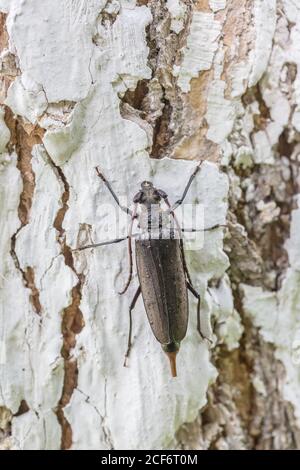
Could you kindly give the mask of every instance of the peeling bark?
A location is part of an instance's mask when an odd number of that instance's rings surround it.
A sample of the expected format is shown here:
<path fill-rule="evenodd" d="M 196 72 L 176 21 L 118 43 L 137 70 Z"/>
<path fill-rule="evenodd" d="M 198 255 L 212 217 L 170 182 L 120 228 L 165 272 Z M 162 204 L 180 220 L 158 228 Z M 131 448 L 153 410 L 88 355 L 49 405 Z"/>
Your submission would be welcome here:
<path fill-rule="evenodd" d="M 299 245 L 300 126 L 299 73 L 300 7 L 288 0 L 203 0 L 62 2 L 58 0 L 22 2 L 0 0 L 0 147 L 1 215 L 5 223 L 1 243 L 0 377 L 0 448 L 45 449 L 181 448 L 186 449 L 294 449 L 300 447 L 299 369 L 300 345 L 300 258 Z M 142 180 L 149 179 L 177 200 L 195 164 L 193 160 L 206 160 L 189 193 L 187 202 L 203 202 L 206 227 L 227 221 L 226 234 L 220 230 L 205 234 L 203 250 L 188 251 L 186 257 L 194 283 L 201 295 L 202 320 L 209 336 L 213 325 L 214 348 L 199 339 L 196 331 L 195 304 L 191 299 L 189 329 L 178 356 L 178 380 L 169 378 L 168 365 L 146 322 L 142 302 L 138 302 L 134 314 L 134 342 L 128 368 L 122 368 L 128 325 L 126 313 L 137 285 L 130 286 L 126 299 L 115 294 L 127 274 L 126 247 L 121 245 L 74 253 L 74 247 L 113 238 L 114 220 L 111 197 L 93 170 L 99 164 L 118 194 L 132 199 Z"/>

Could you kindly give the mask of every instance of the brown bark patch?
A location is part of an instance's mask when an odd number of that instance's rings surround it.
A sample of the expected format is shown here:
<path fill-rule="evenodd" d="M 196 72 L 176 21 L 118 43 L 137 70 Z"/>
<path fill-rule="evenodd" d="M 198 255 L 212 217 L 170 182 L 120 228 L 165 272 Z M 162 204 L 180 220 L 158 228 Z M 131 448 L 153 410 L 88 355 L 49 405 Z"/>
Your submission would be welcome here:
<path fill-rule="evenodd" d="M 64 415 L 63 409 L 69 402 L 74 390 L 77 386 L 78 376 L 77 360 L 70 360 L 69 354 L 68 352 L 65 361 L 64 369 L 65 373 L 62 393 L 56 412 L 57 418 L 62 430 L 61 445 L 61 449 L 66 450 L 70 449 L 72 444 L 72 429 L 70 424 Z"/>
<path fill-rule="evenodd" d="M 30 219 L 30 214 L 35 186 L 35 175 L 33 171 L 31 163 L 32 155 L 32 149 L 34 145 L 42 142 L 42 138 L 45 130 L 37 126 L 25 124 L 23 120 L 19 117 L 14 116 L 11 110 L 5 105 L 5 122 L 10 132 L 10 140 L 8 144 L 9 153 L 15 151 L 17 154 L 17 167 L 22 177 L 23 187 L 20 197 L 18 211 L 18 215 L 21 225 L 11 238 L 11 255 L 14 261 L 16 268 L 20 271 L 25 285 L 30 291 L 30 301 L 36 313 L 40 315 L 42 311 L 42 308 L 39 297 L 39 291 L 35 284 L 35 280 L 34 267 L 28 266 L 22 270 L 16 251 L 16 245 L 17 237 L 22 228 L 28 224 Z"/>
<path fill-rule="evenodd" d="M 203 12 L 207 12 L 211 13 L 211 9 L 209 5 L 209 0 L 197 0 L 195 6 L 195 10 Z"/>
<path fill-rule="evenodd" d="M 37 144 L 41 144 L 45 130 L 38 125 L 26 124 L 19 116 L 14 116 L 12 111 L 5 105 L 5 122 L 11 134 L 10 142 L 8 144 L 8 149 L 10 153 L 14 150 L 16 151 L 18 157 L 17 166 L 21 174 L 23 183 L 23 189 L 20 198 L 20 202 L 18 210 L 18 216 L 23 226 L 28 225 L 35 185 L 35 177 L 31 163 L 33 146 Z"/>
<path fill-rule="evenodd" d="M 248 90 L 242 97 L 242 101 L 245 107 L 246 107 L 257 101 L 259 109 L 259 114 L 253 114 L 254 129 L 252 133 L 257 132 L 260 130 L 265 130 L 268 124 L 270 123 L 271 119 L 270 111 L 265 102 L 263 98 L 259 84 Z"/>
<path fill-rule="evenodd" d="M 26 281 L 26 287 L 30 289 L 31 293 L 30 296 L 30 301 L 35 309 L 36 313 L 41 314 L 42 308 L 40 301 L 39 295 L 39 291 L 36 286 L 35 283 L 35 275 L 34 271 L 32 267 L 28 266 L 25 271 L 24 273 L 24 277 Z"/>
<path fill-rule="evenodd" d="M 7 14 L 0 12 L 0 53 L 7 52 L 1 57 L 0 68 L 0 103 L 3 103 L 6 97 L 8 89 L 11 83 L 19 73 L 17 65 L 15 56 L 9 51 L 9 36 L 6 28 L 6 24 Z"/>
<path fill-rule="evenodd" d="M 174 157 L 194 160 L 206 159 L 212 161 L 218 161 L 219 157 L 219 145 L 211 141 L 206 138 L 208 127 L 205 119 L 205 115 L 207 110 L 207 100 L 208 88 L 213 78 L 213 69 L 201 72 L 197 78 L 193 78 L 190 83 L 190 92 L 185 96 L 184 115 L 184 122 L 186 123 L 184 129 L 184 135 L 178 144 L 174 149 Z"/>
<path fill-rule="evenodd" d="M 26 401 L 23 399 L 20 404 L 19 408 L 17 412 L 14 416 L 17 417 L 22 415 L 29 411 L 30 408 L 29 407 Z"/>
<path fill-rule="evenodd" d="M 83 284 L 83 276 L 79 274 L 79 283 L 72 289 L 71 296 L 72 299 L 70 305 L 64 310 L 63 315 L 62 324 L 63 344 L 61 354 L 64 360 L 64 380 L 62 393 L 56 411 L 57 417 L 62 429 L 61 448 L 65 450 L 70 449 L 72 444 L 72 429 L 70 424 L 66 418 L 63 409 L 70 401 L 78 382 L 78 371 L 77 360 L 72 357 L 72 350 L 76 344 L 76 335 L 79 334 L 84 326 L 84 322 L 82 313 L 80 309 L 82 282 Z"/>
<path fill-rule="evenodd" d="M 255 31 L 253 26 L 252 13 L 254 5 L 253 0 L 232 0 L 227 3 L 226 9 L 217 13 L 216 18 L 220 19 L 224 22 L 222 30 L 223 38 L 223 42 L 225 50 L 224 61 L 224 69 L 221 78 L 226 81 L 225 98 L 231 99 L 233 67 L 241 62 L 249 60 L 249 52 L 253 49 L 255 40 Z"/>
<path fill-rule="evenodd" d="M 170 124 L 172 109 L 171 105 L 169 101 L 165 99 L 164 104 L 163 110 L 161 115 L 156 121 L 153 133 L 153 141 L 151 153 L 151 158 L 159 158 L 164 156 L 164 151 L 168 146 L 169 143 L 172 136 L 172 132 L 170 129 Z"/>
<path fill-rule="evenodd" d="M 11 435 L 11 423 L 13 416 L 12 412 L 6 407 L 1 405 L 0 410 L 0 450 L 7 449 L 10 447 L 8 442 L 6 445 L 6 443 Z M 2 446 L 3 443 L 3 448 Z"/>
<path fill-rule="evenodd" d="M 8 35 L 6 27 L 6 22 L 7 14 L 2 12 L 0 12 L 0 50 L 1 52 L 8 47 L 9 36 Z"/>

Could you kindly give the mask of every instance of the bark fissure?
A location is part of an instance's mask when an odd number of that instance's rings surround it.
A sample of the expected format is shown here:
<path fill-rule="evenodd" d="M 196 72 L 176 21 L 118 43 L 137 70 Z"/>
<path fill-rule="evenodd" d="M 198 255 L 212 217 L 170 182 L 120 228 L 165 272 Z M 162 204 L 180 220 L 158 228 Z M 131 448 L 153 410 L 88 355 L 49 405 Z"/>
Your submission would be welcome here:
<path fill-rule="evenodd" d="M 104 387 L 104 413 L 103 415 L 95 404 L 91 402 L 90 398 L 91 397 L 78 388 L 75 389 L 85 397 L 85 402 L 92 406 L 100 418 L 100 425 L 104 435 L 105 441 L 109 450 L 114 450 L 114 446 L 112 436 L 109 428 L 106 424 L 107 414 L 107 408 L 106 404 L 107 398 L 107 381 L 105 378 Z"/>
<path fill-rule="evenodd" d="M 39 316 L 42 312 L 42 306 L 39 297 L 39 291 L 35 283 L 35 278 L 34 267 L 28 266 L 22 269 L 16 250 L 17 237 L 21 231 L 30 221 L 30 214 L 35 187 L 35 175 L 31 165 L 32 153 L 32 149 L 34 145 L 40 143 L 44 132 L 45 131 L 38 126 L 26 126 L 20 117 L 14 117 L 12 112 L 6 105 L 5 110 L 5 123 L 10 131 L 11 137 L 8 147 L 10 153 L 15 150 L 17 154 L 17 167 L 21 174 L 23 185 L 18 210 L 18 216 L 21 224 L 11 238 L 11 255 L 17 270 L 21 273 L 25 287 L 30 290 L 30 300 L 35 311 Z"/>
<path fill-rule="evenodd" d="M 300 191 L 298 179 L 299 171 L 299 162 L 294 157 L 294 152 L 298 150 L 298 143 L 291 138 L 289 134 L 293 131 L 289 124 L 283 131 L 279 138 L 277 148 L 274 148 L 275 163 L 272 167 L 265 165 L 258 165 L 249 170 L 235 170 L 241 182 L 241 187 L 246 189 L 243 192 L 243 200 L 233 202 L 234 208 L 239 221 L 247 231 L 248 237 L 255 245 L 256 250 L 263 261 L 263 282 L 266 288 L 273 290 L 280 288 L 279 278 L 283 277 L 288 266 L 288 259 L 285 244 L 290 234 L 291 211 L 296 208 L 294 195 Z M 254 121 L 257 131 L 264 129 L 270 119 L 270 112 L 261 96 L 258 85 L 255 90 L 250 92 L 255 99 L 259 106 L 260 113 L 254 116 Z M 251 201 L 247 201 L 247 189 L 251 183 L 253 194 Z M 247 105 L 254 102 L 245 98 Z M 277 276 L 268 276 L 273 272 L 277 272 Z M 287 171 L 289 178 L 283 177 Z"/>
<path fill-rule="evenodd" d="M 147 42 L 149 49 L 148 64 L 152 71 L 151 79 L 141 80 L 134 91 L 128 90 L 121 99 L 120 106 L 122 115 L 130 120 L 130 110 L 127 106 L 124 113 L 124 103 L 131 105 L 132 121 L 137 111 L 140 118 L 148 123 L 152 129 L 152 145 L 149 153 L 151 158 L 160 158 L 171 155 L 176 142 L 179 138 L 173 131 L 180 129 L 180 124 L 183 120 L 183 112 L 184 100 L 182 92 L 177 84 L 177 78 L 174 73 L 173 68 L 180 65 L 183 57 L 182 52 L 187 40 L 192 19 L 193 1 L 185 2 L 186 9 L 182 29 L 177 33 L 171 29 L 171 15 L 164 1 L 151 1 L 145 2 L 140 2 L 139 5 L 147 5 L 153 15 L 153 22 L 146 28 L 147 36 Z"/>
<path fill-rule="evenodd" d="M 67 245 L 66 240 L 65 231 L 63 227 L 63 222 L 67 211 L 69 207 L 68 204 L 70 193 L 70 187 L 62 168 L 55 164 L 48 153 L 49 161 L 56 175 L 62 184 L 64 189 L 61 198 L 62 204 L 56 215 L 53 225 L 58 233 L 58 241 L 61 247 L 61 253 L 63 254 L 65 263 L 73 272 L 78 280 L 77 284 L 71 289 L 71 302 L 69 306 L 64 309 L 62 317 L 62 327 L 63 343 L 61 353 L 64 360 L 64 379 L 62 393 L 56 411 L 57 417 L 62 429 L 61 449 L 69 449 L 72 445 L 72 429 L 70 424 L 64 414 L 64 408 L 70 401 L 74 391 L 76 389 L 78 380 L 78 371 L 77 360 L 73 357 L 72 352 L 76 344 L 76 335 L 80 333 L 84 325 L 83 315 L 80 308 L 84 279 L 84 275 L 76 270 L 71 248 Z"/>

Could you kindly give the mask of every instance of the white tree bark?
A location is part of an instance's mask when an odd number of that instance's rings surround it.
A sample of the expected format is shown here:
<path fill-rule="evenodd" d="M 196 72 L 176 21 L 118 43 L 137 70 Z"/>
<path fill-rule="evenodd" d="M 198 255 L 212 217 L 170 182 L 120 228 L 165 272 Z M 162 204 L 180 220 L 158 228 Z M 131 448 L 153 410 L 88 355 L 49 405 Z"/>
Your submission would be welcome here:
<path fill-rule="evenodd" d="M 1 448 L 48 449 L 277 448 L 296 448 L 300 446 L 300 256 L 299 161 L 300 112 L 299 75 L 300 8 L 294 0 L 170 0 L 166 1 L 105 0 L 0 0 L 1 94 L 0 120 L 1 184 L 1 218 L 0 415 Z M 167 360 L 151 332 L 141 299 L 134 310 L 134 342 L 128 368 L 122 368 L 128 329 L 128 308 L 137 286 L 137 277 L 124 297 L 117 294 L 129 271 L 125 243 L 77 253 L 71 252 L 76 246 L 112 238 L 114 223 L 112 198 L 93 170 L 99 164 L 119 195 L 132 199 L 142 180 L 151 179 L 174 200 L 178 199 L 197 160 L 206 159 L 189 192 L 188 201 L 203 203 L 205 227 L 228 221 L 224 241 L 222 229 L 205 234 L 203 250 L 186 252 L 195 287 L 201 292 L 202 320 L 210 333 L 209 318 L 215 326 L 212 351 L 196 332 L 196 302 L 191 298 L 189 328 L 178 357 L 178 379 L 171 379 Z"/>

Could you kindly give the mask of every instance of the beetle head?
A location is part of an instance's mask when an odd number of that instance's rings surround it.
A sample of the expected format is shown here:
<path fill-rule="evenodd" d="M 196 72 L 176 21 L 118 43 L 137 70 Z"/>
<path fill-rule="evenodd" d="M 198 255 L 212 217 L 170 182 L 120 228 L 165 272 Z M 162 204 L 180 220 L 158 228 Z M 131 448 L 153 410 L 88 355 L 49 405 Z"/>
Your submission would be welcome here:
<path fill-rule="evenodd" d="M 152 188 L 153 190 L 153 183 L 148 181 L 143 181 L 141 184 L 141 186 L 142 190 L 147 191 L 151 190 Z"/>
<path fill-rule="evenodd" d="M 143 181 L 141 184 L 141 189 L 136 195 L 133 200 L 136 203 L 144 204 L 146 206 L 150 206 L 153 204 L 159 204 L 162 198 L 162 195 L 161 195 L 159 190 L 158 190 L 154 187 L 152 182 L 147 181 Z"/>

